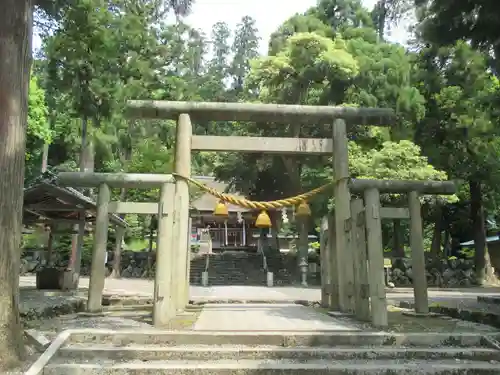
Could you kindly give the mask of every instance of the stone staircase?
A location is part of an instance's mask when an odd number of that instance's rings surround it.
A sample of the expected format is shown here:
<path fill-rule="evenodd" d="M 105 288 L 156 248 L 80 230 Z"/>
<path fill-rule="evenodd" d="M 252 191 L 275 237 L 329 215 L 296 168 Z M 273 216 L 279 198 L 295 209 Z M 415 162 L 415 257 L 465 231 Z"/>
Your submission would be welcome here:
<path fill-rule="evenodd" d="M 494 335 L 433 333 L 394 334 L 374 332 L 348 332 L 344 331 L 314 332 L 253 332 L 173 331 L 169 332 L 107 331 L 93 329 L 71 333 L 51 358 L 36 375 L 247 375 L 411 375 L 415 374 L 454 375 L 462 374 L 477 375 L 500 375 L 500 351 Z"/>
<path fill-rule="evenodd" d="M 266 285 L 266 274 L 262 267 L 263 263 L 262 259 L 262 255 L 258 254 L 243 252 L 225 252 L 223 253 L 210 255 L 208 272 L 209 274 L 209 286 L 220 285 Z M 190 283 L 194 285 L 201 285 L 201 273 L 205 270 L 206 262 L 205 256 L 195 258 L 191 261 L 190 276 Z"/>

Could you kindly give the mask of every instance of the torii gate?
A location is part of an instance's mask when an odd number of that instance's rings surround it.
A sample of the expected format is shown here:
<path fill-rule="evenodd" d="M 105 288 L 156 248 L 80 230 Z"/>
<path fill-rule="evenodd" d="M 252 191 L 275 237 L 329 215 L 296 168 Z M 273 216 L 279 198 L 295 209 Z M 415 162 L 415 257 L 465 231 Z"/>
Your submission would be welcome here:
<path fill-rule="evenodd" d="M 335 239 L 329 250 L 337 265 L 335 271 L 328 273 L 332 279 L 330 283 L 337 290 L 331 294 L 339 297 L 334 306 L 343 311 L 352 311 L 356 308 L 352 292 L 361 288 L 361 282 L 354 277 L 359 266 L 354 262 L 351 244 L 351 207 L 350 186 L 353 182 L 349 178 L 347 125 L 389 126 L 396 120 L 392 109 L 291 105 L 235 103 L 147 101 L 128 101 L 128 114 L 134 118 L 168 119 L 177 120 L 175 151 L 175 173 L 184 177 L 191 177 L 191 150 L 300 154 L 320 154 L 333 155 L 335 212 Z M 163 326 L 177 312 L 185 307 L 189 300 L 189 189 L 187 179 L 166 175 L 110 174 L 67 172 L 59 175 L 59 183 L 74 187 L 99 186 L 98 221 L 105 225 L 96 225 L 95 240 L 99 242 L 95 252 L 105 252 L 107 232 L 107 224 L 103 218 L 109 214 L 109 186 L 119 187 L 132 186 L 144 188 L 161 186 L 160 200 L 154 208 L 155 203 L 138 203 L 114 202 L 114 205 L 136 204 L 137 209 L 147 209 L 159 213 L 159 221 L 153 321 L 155 326 Z M 192 120 L 198 119 L 217 121 L 268 122 L 279 124 L 289 124 L 295 122 L 320 125 L 329 124 L 333 125 L 332 137 L 325 139 L 283 138 L 192 135 Z M 93 264 L 90 287 L 88 309 L 99 310 L 103 282 L 102 261 Z M 373 263 L 373 267 L 383 269 L 383 264 Z M 423 246 L 418 245 L 416 251 L 422 252 L 423 260 Z M 400 182 L 382 181 L 391 184 Z M 365 184 L 371 187 L 369 179 Z M 415 182 L 405 181 L 410 185 Z"/>

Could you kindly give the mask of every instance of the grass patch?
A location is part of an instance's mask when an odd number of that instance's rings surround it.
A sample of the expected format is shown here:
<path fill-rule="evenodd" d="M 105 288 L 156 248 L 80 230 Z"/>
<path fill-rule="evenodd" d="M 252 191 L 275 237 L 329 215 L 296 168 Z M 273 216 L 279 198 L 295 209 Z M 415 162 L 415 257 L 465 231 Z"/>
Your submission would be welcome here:
<path fill-rule="evenodd" d="M 419 317 L 406 315 L 402 314 L 407 310 L 388 305 L 388 314 L 389 330 L 395 332 L 453 332 L 460 331 L 458 321 L 438 316 Z"/>
<path fill-rule="evenodd" d="M 486 332 L 491 332 L 492 328 L 489 326 L 460 319 L 452 318 L 447 316 L 441 315 L 418 317 L 404 315 L 403 312 L 412 310 L 399 308 L 394 306 L 388 306 L 388 317 L 390 329 L 396 332 L 440 332 L 444 333 L 455 332 L 477 332 L 481 333 Z"/>

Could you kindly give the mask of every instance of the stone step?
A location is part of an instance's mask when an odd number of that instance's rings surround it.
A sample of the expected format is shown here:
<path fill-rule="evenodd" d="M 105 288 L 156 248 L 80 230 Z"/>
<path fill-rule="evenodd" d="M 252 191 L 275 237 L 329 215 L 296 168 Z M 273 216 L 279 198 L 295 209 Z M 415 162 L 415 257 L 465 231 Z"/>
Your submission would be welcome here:
<path fill-rule="evenodd" d="M 313 360 L 304 362 L 285 360 L 244 360 L 240 361 L 109 361 L 102 361 L 91 363 L 64 363 L 48 365 L 43 371 L 43 375 L 184 375 L 340 375 L 414 375 L 418 374 L 449 375 L 465 374 L 470 375 L 498 375 L 500 371 L 499 364 L 479 361 L 466 361 L 448 360 L 430 361 L 426 360 L 418 361 L 391 361 L 384 360 L 376 361 L 356 360 L 336 361 Z"/>
<path fill-rule="evenodd" d="M 316 348 L 306 347 L 287 348 L 276 346 L 260 346 L 256 347 L 240 346 L 203 346 L 199 345 L 189 346 L 163 347 L 149 345 L 120 347 L 103 345 L 74 344 L 60 349 L 57 354 L 57 359 L 65 359 L 70 362 L 79 361 L 94 361 L 99 359 L 120 360 L 140 360 L 144 361 L 161 360 L 205 360 L 210 361 L 215 360 L 278 359 L 309 360 L 314 359 L 333 360 L 362 359 L 370 360 L 381 359 L 393 360 L 398 359 L 417 359 L 426 360 L 445 359 L 487 361 L 500 360 L 500 351 L 494 349 L 478 347 L 458 348 L 452 347 L 428 348 L 356 347 L 320 347 Z"/>
<path fill-rule="evenodd" d="M 210 281 L 217 282 L 233 282 L 231 281 L 240 282 L 246 281 L 259 282 L 266 279 L 263 277 L 255 278 L 257 277 L 252 278 L 234 277 L 222 277 L 218 276 L 216 277 L 209 277 L 208 279 L 209 283 Z M 201 279 L 201 275 L 199 278 Z"/>
<path fill-rule="evenodd" d="M 345 331 L 271 331 L 166 331 L 144 330 L 139 332 L 130 330 L 111 331 L 103 330 L 91 330 L 87 331 L 74 331 L 66 344 L 85 343 L 89 345 L 108 344 L 117 346 L 136 345 L 166 345 L 170 346 L 187 345 L 234 345 L 298 347 L 305 346 L 315 347 L 324 346 L 334 347 L 361 346 L 418 347 L 470 347 L 489 346 L 486 337 L 498 340 L 498 334 L 458 333 L 436 333 L 432 332 L 420 333 L 397 333 Z"/>
<path fill-rule="evenodd" d="M 209 274 L 227 275 L 236 274 L 240 275 L 241 274 L 245 274 L 249 272 L 260 273 L 265 273 L 264 271 L 260 270 L 250 269 L 252 270 L 237 269 L 233 269 L 221 268 L 219 269 L 210 267 L 208 270 Z M 200 268 L 198 269 L 191 269 L 190 272 L 204 272 L 206 268 Z"/>
<path fill-rule="evenodd" d="M 229 281 L 227 282 L 236 281 L 257 281 L 266 280 L 266 278 L 263 274 L 263 276 L 259 276 L 259 278 L 255 277 L 251 278 L 244 276 L 239 277 L 239 276 L 226 277 L 218 276 L 209 276 L 208 280 L 211 281 Z M 262 280 L 257 280 L 257 279 L 261 279 Z"/>

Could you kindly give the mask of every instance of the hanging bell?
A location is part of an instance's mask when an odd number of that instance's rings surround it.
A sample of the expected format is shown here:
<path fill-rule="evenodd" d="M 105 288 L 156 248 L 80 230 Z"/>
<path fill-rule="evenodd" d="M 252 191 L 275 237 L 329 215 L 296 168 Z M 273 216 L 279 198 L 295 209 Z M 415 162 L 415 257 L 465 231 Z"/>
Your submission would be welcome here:
<path fill-rule="evenodd" d="M 224 202 L 220 200 L 217 204 L 214 210 L 213 214 L 216 216 L 228 216 L 228 208 L 226 204 Z"/>
<path fill-rule="evenodd" d="M 265 210 L 262 210 L 259 214 L 256 220 L 255 225 L 258 228 L 269 228 L 273 225 L 271 225 L 271 221 L 269 216 Z"/>
<path fill-rule="evenodd" d="M 296 216 L 302 217 L 305 216 L 310 216 L 311 214 L 311 210 L 307 202 L 305 201 L 303 201 L 297 206 L 296 211 Z"/>

